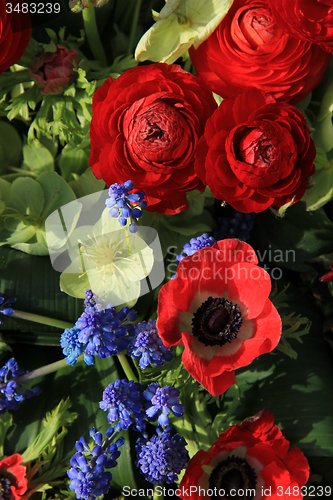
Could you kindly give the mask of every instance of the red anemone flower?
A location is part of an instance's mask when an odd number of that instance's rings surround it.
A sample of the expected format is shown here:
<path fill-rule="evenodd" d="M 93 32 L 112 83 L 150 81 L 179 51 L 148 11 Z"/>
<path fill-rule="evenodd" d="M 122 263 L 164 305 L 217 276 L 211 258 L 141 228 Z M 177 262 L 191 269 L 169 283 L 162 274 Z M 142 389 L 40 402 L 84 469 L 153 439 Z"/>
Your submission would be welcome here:
<path fill-rule="evenodd" d="M 22 456 L 16 453 L 0 461 L 0 490 L 2 494 L 1 498 L 5 498 L 17 500 L 23 500 L 22 496 L 26 491 L 28 482 L 25 476 L 26 474 L 26 466 L 21 465 L 22 461 Z"/>
<path fill-rule="evenodd" d="M 159 295 L 157 328 L 164 344 L 168 347 L 175 345 L 185 345 L 182 360 L 187 371 L 213 395 L 220 395 L 235 383 L 235 369 L 248 365 L 259 355 L 273 350 L 278 343 L 281 335 L 281 319 L 276 309 L 268 298 L 271 288 L 271 282 L 268 273 L 257 265 L 258 260 L 253 249 L 247 243 L 234 239 L 225 239 L 212 246 L 199 250 L 191 256 L 184 258 L 179 264 L 176 277 L 163 286 Z"/>
<path fill-rule="evenodd" d="M 257 500 L 268 497 L 272 500 L 278 500 L 282 498 L 302 499 L 303 487 L 309 478 L 309 464 L 302 452 L 296 447 L 289 448 L 290 444 L 284 437 L 282 433 L 274 423 L 274 415 L 266 409 L 253 417 L 231 427 L 220 435 L 218 439 L 208 451 L 201 450 L 191 459 L 176 494 L 183 499 L 199 500 L 208 500 L 212 498 L 227 498 Z M 215 488 L 217 493 L 212 497 Z"/>

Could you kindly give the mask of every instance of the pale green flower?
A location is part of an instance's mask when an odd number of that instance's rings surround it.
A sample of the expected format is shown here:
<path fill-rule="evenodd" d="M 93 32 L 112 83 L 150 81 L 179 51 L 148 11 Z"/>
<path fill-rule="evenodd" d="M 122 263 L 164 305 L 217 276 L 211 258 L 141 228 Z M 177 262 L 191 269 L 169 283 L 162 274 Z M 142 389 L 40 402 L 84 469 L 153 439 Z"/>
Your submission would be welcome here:
<path fill-rule="evenodd" d="M 116 306 L 125 303 L 132 306 L 140 295 L 141 286 L 140 281 L 144 279 L 151 271 L 154 261 L 153 251 L 138 234 L 130 233 L 109 215 L 109 209 L 105 208 L 98 222 L 93 226 L 82 226 L 74 230 L 69 239 L 69 252 L 72 262 L 61 275 L 60 280 L 61 290 L 74 297 L 85 298 L 85 289 L 91 289 L 96 296 L 107 304 L 111 303 Z"/>
<path fill-rule="evenodd" d="M 156 62 L 164 62 L 170 64 L 184 54 L 192 45 L 196 48 L 211 34 L 220 23 L 228 11 L 234 0 L 166 0 L 166 4 L 163 8 L 160 13 L 153 11 L 153 17 L 156 22 L 142 37 L 137 46 L 135 53 L 135 59 L 139 61 L 150 60 Z"/>

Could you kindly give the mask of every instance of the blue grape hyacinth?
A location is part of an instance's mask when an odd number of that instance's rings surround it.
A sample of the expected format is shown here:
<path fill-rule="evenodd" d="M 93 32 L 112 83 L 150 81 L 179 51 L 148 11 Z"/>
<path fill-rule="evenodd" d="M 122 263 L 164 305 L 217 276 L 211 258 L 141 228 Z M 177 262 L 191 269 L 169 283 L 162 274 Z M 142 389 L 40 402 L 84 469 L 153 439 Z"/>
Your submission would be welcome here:
<path fill-rule="evenodd" d="M 192 238 L 189 243 L 186 243 L 183 247 L 183 253 L 178 255 L 177 256 L 177 264 L 183 260 L 186 256 L 190 256 L 199 250 L 209 247 L 213 246 L 216 242 L 214 238 L 210 236 L 206 233 L 205 233 L 200 236 L 195 238 Z M 175 274 L 170 278 L 173 278 L 177 275 Z"/>
<path fill-rule="evenodd" d="M 36 386 L 32 389 L 28 389 L 24 387 L 16 381 L 17 378 L 28 373 L 28 372 L 21 369 L 16 362 L 15 358 L 11 358 L 0 370 L 0 415 L 4 413 L 8 410 L 17 410 L 21 402 L 24 400 L 41 393 L 40 389 Z"/>
<path fill-rule="evenodd" d="M 17 300 L 13 297 L 9 298 L 10 299 L 5 299 L 2 293 L 0 291 L 0 314 L 2 314 L 8 316 L 8 315 L 12 315 L 14 311 L 10 305 L 14 303 Z M 1 319 L 0 320 L 0 324 L 2 324 L 3 323 Z"/>
<path fill-rule="evenodd" d="M 75 445 L 77 452 L 72 458 L 70 462 L 71 468 L 66 472 L 70 480 L 70 489 L 75 491 L 77 499 L 92 500 L 102 495 L 107 494 L 113 477 L 111 472 L 104 470 L 114 468 L 117 464 L 116 460 L 120 455 L 119 449 L 124 443 L 124 437 L 118 438 L 116 442 L 112 443 L 114 435 L 114 430 L 111 426 L 106 433 L 106 439 L 103 441 L 103 435 L 94 428 L 91 429 L 89 433 L 95 445 L 92 449 L 83 437 Z"/>
<path fill-rule="evenodd" d="M 172 348 L 165 347 L 158 333 L 155 321 L 150 320 L 149 322 L 141 322 L 135 327 L 133 335 L 131 337 L 129 345 L 126 353 L 133 358 L 140 358 L 139 363 L 140 368 L 143 369 L 147 368 L 150 364 L 154 366 L 160 366 L 164 364 L 164 362 L 172 360 Z"/>
<path fill-rule="evenodd" d="M 214 234 L 215 238 L 219 240 L 229 238 L 236 238 L 245 242 L 249 240 L 251 232 L 253 228 L 256 214 L 254 213 L 241 213 L 234 210 L 231 216 L 223 217 L 218 217 L 218 223 L 219 227 Z"/>
<path fill-rule="evenodd" d="M 103 393 L 103 399 L 100 403 L 100 408 L 104 411 L 108 411 L 107 419 L 110 424 L 114 426 L 115 430 L 126 430 L 133 424 L 139 432 L 144 433 L 146 425 L 145 414 L 143 408 L 144 399 L 143 396 L 143 388 L 140 384 L 133 381 L 121 380 L 117 379 L 114 383 L 110 383 Z"/>
<path fill-rule="evenodd" d="M 85 310 L 71 329 L 66 329 L 61 336 L 60 343 L 68 364 L 74 365 L 79 356 L 83 353 L 84 360 L 87 365 L 93 365 L 95 362 L 95 356 L 98 355 L 100 359 L 118 354 L 128 346 L 130 339 L 127 334 L 134 332 L 134 326 L 131 322 L 136 319 L 137 313 L 127 307 L 123 307 L 120 311 L 116 312 L 116 308 L 109 304 L 106 309 L 102 309 L 96 303 L 91 290 L 86 290 Z"/>
<path fill-rule="evenodd" d="M 171 411 L 175 416 L 180 417 L 184 415 L 184 409 L 179 400 L 179 390 L 168 386 L 161 388 L 158 383 L 151 383 L 143 393 L 144 397 L 149 403 L 146 407 L 146 413 L 148 417 L 153 418 L 158 414 L 158 425 L 163 426 L 169 425 L 169 415 Z"/>
<path fill-rule="evenodd" d="M 186 256 L 190 256 L 192 255 L 199 250 L 203 249 L 204 248 L 213 246 L 216 242 L 216 241 L 212 236 L 208 236 L 208 235 L 209 234 L 205 233 L 204 234 L 198 237 L 194 238 L 191 239 L 189 243 L 186 243 L 183 247 L 183 253 L 187 254 L 186 255 Z M 185 258 L 185 256 L 181 254 L 177 256 L 178 263 L 179 262 Z"/>
<path fill-rule="evenodd" d="M 129 191 L 133 190 L 133 182 L 130 179 L 122 184 L 115 183 L 110 186 L 109 191 L 109 197 L 105 203 L 108 208 L 110 208 L 109 213 L 111 217 L 118 218 L 120 225 L 125 226 L 130 219 L 129 230 L 133 233 L 138 231 L 136 224 L 137 220 L 142 217 L 141 208 L 147 208 L 147 202 L 142 200 L 145 198 L 145 193 L 141 191 L 136 193 L 129 193 Z"/>
<path fill-rule="evenodd" d="M 178 480 L 178 475 L 184 467 L 186 468 L 189 458 L 188 451 L 184 448 L 187 444 L 184 438 L 177 434 L 172 437 L 170 433 L 171 427 L 168 427 L 163 431 L 157 427 L 156 431 L 157 435 L 154 435 L 150 440 L 141 438 L 137 442 L 136 446 L 137 458 L 136 464 L 140 469 L 141 473 L 145 475 L 146 480 L 153 484 L 160 484 L 165 481 L 168 485 Z"/>

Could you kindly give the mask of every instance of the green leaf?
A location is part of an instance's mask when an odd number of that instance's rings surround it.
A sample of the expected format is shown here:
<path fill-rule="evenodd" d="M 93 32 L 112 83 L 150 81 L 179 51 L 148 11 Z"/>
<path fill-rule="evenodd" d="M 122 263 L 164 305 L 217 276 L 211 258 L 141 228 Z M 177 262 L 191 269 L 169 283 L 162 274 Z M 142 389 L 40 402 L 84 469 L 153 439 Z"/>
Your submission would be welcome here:
<path fill-rule="evenodd" d="M 24 161 L 23 166 L 32 171 L 38 174 L 44 171 L 54 171 L 54 160 L 52 155 L 48 149 L 40 144 L 37 140 L 31 143 L 24 146 L 23 149 L 23 153 Z"/>
<path fill-rule="evenodd" d="M 311 212 L 306 212 L 306 206 L 303 202 L 299 202 L 290 207 L 283 218 L 276 218 L 271 211 L 266 211 L 261 213 L 256 216 L 256 222 L 251 236 L 260 262 L 264 260 L 277 267 L 282 267 L 301 272 L 311 271 L 311 267 L 305 263 L 318 255 L 332 251 L 333 241 L 333 224 L 322 209 Z"/>
<path fill-rule="evenodd" d="M 77 148 L 69 147 L 68 146 L 63 149 L 59 159 L 59 165 L 61 172 L 63 178 L 67 181 L 72 180 L 72 174 L 82 175 L 89 168 L 89 154 L 85 150 Z"/>
<path fill-rule="evenodd" d="M 78 199 L 80 198 L 96 192 L 101 191 L 105 188 L 105 182 L 96 178 L 89 167 L 78 179 L 71 182 L 69 184 Z"/>
<path fill-rule="evenodd" d="M 68 399 L 65 401 L 61 401 L 53 411 L 46 414 L 45 420 L 43 422 L 44 428 L 29 446 L 22 455 L 22 459 L 23 463 L 29 462 L 38 458 L 46 446 L 50 444 L 52 440 L 56 435 L 58 431 L 61 427 L 73 422 L 77 417 L 76 413 L 71 413 L 68 411 L 72 404 Z"/>
<path fill-rule="evenodd" d="M 36 219 L 40 216 L 42 211 L 45 200 L 43 190 L 38 182 L 30 178 L 24 177 L 20 177 L 13 182 L 10 194 L 9 206 L 17 210 L 20 214 L 29 216 Z"/>
<path fill-rule="evenodd" d="M 44 220 L 53 212 L 62 206 L 76 199 L 74 192 L 72 190 L 61 176 L 54 172 L 44 172 L 38 176 L 37 181 L 41 186 L 43 190 L 45 199 L 45 203 L 40 217 Z"/>
<path fill-rule="evenodd" d="M 5 453 L 4 452 L 4 446 L 6 435 L 8 431 L 9 428 L 13 425 L 12 421 L 13 419 L 11 414 L 7 412 L 3 414 L 2 414 L 0 418 L 0 456 L 3 457 Z"/>
<path fill-rule="evenodd" d="M 264 409 L 268 409 L 274 413 L 276 422 L 293 446 L 298 446 L 308 456 L 333 456 L 333 401 L 331 397 L 331 383 L 333 376 L 333 370 L 327 346 L 322 337 L 322 330 L 321 319 L 313 307 L 312 303 L 305 298 L 299 290 L 290 286 L 288 290 L 288 304 L 295 313 L 309 318 L 312 324 L 311 333 L 303 338 L 303 343 L 297 347 L 298 355 L 297 361 L 286 357 L 282 354 L 268 354 L 262 355 L 249 366 L 236 371 L 236 380 L 243 396 L 239 407 L 236 413 L 237 420 L 242 420 Z"/>
<path fill-rule="evenodd" d="M 53 269 L 49 258 L 29 255 L 10 248 L 0 247 L 0 291 L 7 297 L 15 296 L 17 300 L 13 309 L 32 312 L 45 316 L 75 323 L 83 309 L 81 300 L 72 298 L 60 291 L 59 286 L 60 274 Z M 60 330 L 39 324 L 7 316 L 2 318 L 4 323 L 0 327 L 4 342 L 11 344 L 18 341 L 44 345 L 59 345 Z M 8 336 L 6 332 L 11 332 Z"/>
<path fill-rule="evenodd" d="M 20 165 L 22 156 L 22 142 L 18 133 L 15 128 L 11 125 L 5 122 L 0 121 L 0 158 L 1 162 L 0 167 L 0 174 L 6 170 L 2 168 L 7 165 L 12 166 L 18 167 Z"/>

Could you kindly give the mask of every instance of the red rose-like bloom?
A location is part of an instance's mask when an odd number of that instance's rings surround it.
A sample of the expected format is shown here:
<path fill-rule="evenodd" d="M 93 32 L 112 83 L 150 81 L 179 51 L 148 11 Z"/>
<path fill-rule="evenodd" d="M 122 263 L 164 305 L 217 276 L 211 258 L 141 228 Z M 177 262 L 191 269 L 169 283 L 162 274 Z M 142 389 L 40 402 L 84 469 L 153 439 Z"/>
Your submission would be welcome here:
<path fill-rule="evenodd" d="M 16 12 L 14 10 L 18 2 L 14 0 L 7 4 L 4 0 L 0 2 L 0 74 L 14 64 L 17 63 L 24 53 L 31 37 L 31 26 L 29 14 L 25 14 Z M 7 13 L 6 10 L 12 9 L 12 13 Z"/>
<path fill-rule="evenodd" d="M 2 494 L 1 498 L 20 500 L 22 499 L 22 495 L 26 492 L 27 488 L 27 480 L 25 476 L 26 472 L 26 466 L 21 465 L 22 461 L 22 456 L 18 454 L 14 454 L 0 461 L 0 490 Z"/>
<path fill-rule="evenodd" d="M 280 207 L 291 201 L 295 203 L 301 199 L 307 187 L 307 178 L 315 173 L 313 162 L 316 152 L 314 144 L 310 137 L 305 119 L 298 109 L 288 104 L 276 102 L 272 97 L 263 93 L 259 90 L 254 89 L 237 96 L 224 100 L 207 123 L 205 134 L 199 142 L 197 150 L 195 169 L 199 178 L 209 186 L 214 197 L 225 201 L 240 212 L 260 212 L 272 205 Z"/>
<path fill-rule="evenodd" d="M 110 77 L 96 92 L 93 99 L 93 116 L 90 130 L 91 142 L 90 165 L 95 176 L 102 179 L 109 185 L 116 182 L 121 183 L 131 179 L 136 189 L 145 191 L 149 210 L 169 214 L 174 214 L 187 209 L 186 191 L 197 189 L 203 191 L 204 187 L 194 172 L 194 155 L 198 139 L 202 136 L 207 119 L 211 116 L 217 105 L 210 91 L 205 90 L 201 80 L 177 66 L 159 63 L 147 66 L 137 67 L 127 71 L 115 81 Z"/>
<path fill-rule="evenodd" d="M 213 498 L 234 498 L 238 500 L 242 498 L 259 500 L 266 497 L 271 500 L 288 499 L 303 499 L 301 487 L 305 485 L 309 477 L 309 464 L 302 452 L 296 447 L 289 448 L 290 444 L 284 437 L 282 433 L 274 423 L 274 415 L 266 409 L 253 417 L 231 427 L 220 435 L 218 439 L 207 452 L 201 450 L 193 457 L 188 466 L 179 487 L 178 494 L 182 499 L 201 500 L 209 500 L 213 495 L 203 494 L 206 490 L 215 490 L 221 493 Z M 192 487 L 190 497 L 185 495 Z"/>
<path fill-rule="evenodd" d="M 305 98 L 320 82 L 329 63 L 330 56 L 318 46 L 292 37 L 277 26 L 272 17 L 267 0 L 235 0 L 228 13 L 213 33 L 196 50 L 192 47 L 190 51 L 190 55 L 199 76 L 203 77 L 212 90 L 224 98 L 240 93 L 251 88 L 257 88 L 273 95 L 277 100 L 294 102 L 298 102 Z M 290 0 L 290 9 L 296 0 Z"/>
<path fill-rule="evenodd" d="M 276 309 L 268 298 L 271 288 L 270 278 L 266 271 L 257 266 L 258 260 L 254 251 L 248 244 L 235 239 L 225 239 L 210 247 L 204 248 L 185 258 L 179 264 L 176 277 L 162 287 L 158 299 L 158 310 L 157 329 L 165 346 L 185 345 L 182 360 L 187 371 L 213 395 L 220 395 L 235 383 L 235 369 L 248 365 L 259 355 L 273 350 L 278 343 L 281 335 L 281 319 Z"/>
<path fill-rule="evenodd" d="M 294 0 L 291 2 L 287 0 L 270 0 L 270 7 L 276 23 L 284 30 L 288 33 L 300 39 L 312 42 L 319 45 L 325 50 L 333 53 L 333 7 L 332 0 Z"/>
<path fill-rule="evenodd" d="M 78 66 L 79 61 L 77 52 L 72 49 L 68 49 L 58 44 L 56 52 L 47 52 L 36 58 L 34 60 L 29 71 L 32 80 L 40 86 L 43 94 L 51 94 L 55 95 L 61 93 L 74 82 L 75 75 L 74 68 Z"/>

